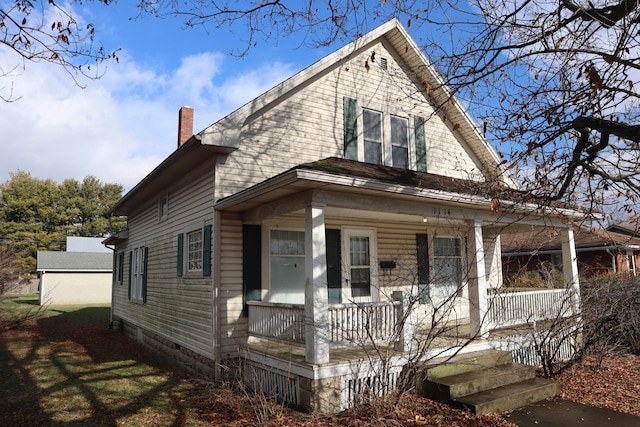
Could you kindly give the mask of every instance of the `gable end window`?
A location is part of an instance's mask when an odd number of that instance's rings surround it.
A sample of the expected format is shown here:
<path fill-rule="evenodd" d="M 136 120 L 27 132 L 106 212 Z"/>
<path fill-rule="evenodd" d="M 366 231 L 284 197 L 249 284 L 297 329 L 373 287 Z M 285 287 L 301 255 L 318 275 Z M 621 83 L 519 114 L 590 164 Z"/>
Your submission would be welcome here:
<path fill-rule="evenodd" d="M 168 217 L 168 194 L 165 194 L 160 198 L 158 206 L 158 214 L 159 220 L 166 220 Z"/>
<path fill-rule="evenodd" d="M 360 108 L 356 100 L 346 97 L 343 102 L 344 114 L 344 158 L 406 169 L 414 169 L 419 171 L 426 172 L 426 148 L 424 127 L 425 121 L 422 117 L 414 116 L 413 121 L 384 109 Z"/>

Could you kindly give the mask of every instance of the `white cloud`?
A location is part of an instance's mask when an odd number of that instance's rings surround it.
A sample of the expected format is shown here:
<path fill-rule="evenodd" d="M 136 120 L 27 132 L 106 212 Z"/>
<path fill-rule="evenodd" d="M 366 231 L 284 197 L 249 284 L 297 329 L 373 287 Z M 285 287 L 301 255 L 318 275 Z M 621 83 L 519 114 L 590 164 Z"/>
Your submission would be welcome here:
<path fill-rule="evenodd" d="M 215 52 L 207 52 L 183 58 L 179 68 L 167 73 L 159 73 L 138 64 L 124 52 L 120 52 L 120 64 L 111 64 L 105 76 L 99 80 L 86 82 L 86 88 L 82 89 L 74 85 L 73 80 L 62 70 L 46 63 L 28 64 L 13 78 L 15 93 L 22 98 L 14 103 L 0 102 L 0 127 L 3 131 L 0 146 L 0 183 L 9 179 L 9 172 L 24 170 L 39 178 L 51 178 L 58 182 L 66 178 L 81 179 L 88 175 L 94 175 L 104 182 L 123 184 L 127 190 L 132 187 L 175 149 L 177 134 L 177 112 L 181 105 L 190 105 L 195 108 L 195 132 L 199 131 L 291 75 L 293 70 L 287 65 L 270 63 L 265 67 L 253 67 L 248 73 L 229 69 L 229 65 L 243 65 Z M 0 64 L 8 64 L 12 59 L 6 49 L 0 49 Z M 0 89 L 11 84 L 6 78 L 0 81 Z"/>

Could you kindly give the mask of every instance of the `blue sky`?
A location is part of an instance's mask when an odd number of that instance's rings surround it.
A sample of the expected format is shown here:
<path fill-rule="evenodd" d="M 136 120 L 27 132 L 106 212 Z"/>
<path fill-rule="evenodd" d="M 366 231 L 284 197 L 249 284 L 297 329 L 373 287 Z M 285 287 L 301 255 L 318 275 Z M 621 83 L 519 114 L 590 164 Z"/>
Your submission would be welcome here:
<path fill-rule="evenodd" d="M 94 175 L 104 182 L 123 184 L 127 191 L 149 172 L 176 148 L 177 130 L 177 113 L 182 104 L 195 108 L 194 131 L 199 131 L 260 94 L 339 47 L 340 43 L 325 49 L 299 48 L 299 38 L 283 39 L 271 44 L 261 43 L 241 59 L 226 54 L 236 45 L 237 36 L 224 29 L 185 28 L 180 20 L 149 18 L 130 20 L 137 13 L 135 8 L 120 2 L 111 5 L 91 4 L 76 9 L 76 17 L 96 25 L 97 35 L 107 49 L 119 48 L 119 63 L 110 62 L 102 79 L 81 81 L 85 88 L 78 87 L 70 76 L 57 67 L 44 63 L 22 63 L 6 49 L 0 46 L 0 67 L 17 66 L 10 81 L 0 81 L 0 90 L 4 93 L 13 85 L 14 95 L 22 97 L 14 103 L 0 102 L 0 126 L 2 130 L 2 142 L 0 146 L 0 182 L 8 181 L 10 172 L 24 170 L 39 178 L 51 178 L 58 182 L 68 178 L 81 179 L 88 175 Z"/>

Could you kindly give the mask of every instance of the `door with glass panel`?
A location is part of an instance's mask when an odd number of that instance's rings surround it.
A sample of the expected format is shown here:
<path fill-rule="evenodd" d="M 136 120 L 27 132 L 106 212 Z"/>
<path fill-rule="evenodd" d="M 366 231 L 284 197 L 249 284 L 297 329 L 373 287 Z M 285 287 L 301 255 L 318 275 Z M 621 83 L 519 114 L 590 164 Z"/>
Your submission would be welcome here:
<path fill-rule="evenodd" d="M 368 229 L 346 228 L 343 231 L 343 275 L 342 302 L 355 302 L 378 301 L 378 296 L 377 269 L 376 262 L 377 257 L 376 248 L 375 229 Z"/>

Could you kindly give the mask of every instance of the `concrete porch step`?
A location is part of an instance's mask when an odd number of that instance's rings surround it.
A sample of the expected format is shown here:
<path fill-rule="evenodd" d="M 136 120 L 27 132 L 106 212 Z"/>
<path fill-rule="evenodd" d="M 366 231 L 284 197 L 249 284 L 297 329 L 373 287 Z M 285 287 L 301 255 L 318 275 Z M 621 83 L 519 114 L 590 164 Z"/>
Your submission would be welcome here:
<path fill-rule="evenodd" d="M 423 395 L 434 400 L 468 408 L 478 414 L 511 410 L 557 395 L 560 391 L 558 383 L 535 377 L 535 367 L 519 364 L 514 364 L 511 352 L 489 350 L 458 355 L 450 359 L 434 360 L 425 365 L 416 380 L 416 390 Z"/>
<path fill-rule="evenodd" d="M 560 385 L 553 381 L 540 378 L 534 378 L 528 380 L 491 389 L 461 397 L 455 400 L 460 404 L 468 408 L 473 412 L 477 414 L 481 414 L 506 411 L 515 409 L 549 398 L 556 396 L 560 391 Z"/>
<path fill-rule="evenodd" d="M 511 352 L 507 351 L 493 350 L 485 350 L 459 354 L 451 358 L 443 357 L 434 359 L 425 364 L 425 370 L 426 378 L 430 380 L 451 376 L 498 366 L 511 365 L 513 360 Z"/>
<path fill-rule="evenodd" d="M 515 383 L 535 378 L 535 368 L 531 366 L 520 364 L 511 364 L 477 370 L 435 379 L 424 381 L 422 392 L 426 395 L 437 401 L 446 402 L 453 399 L 506 385 Z"/>

